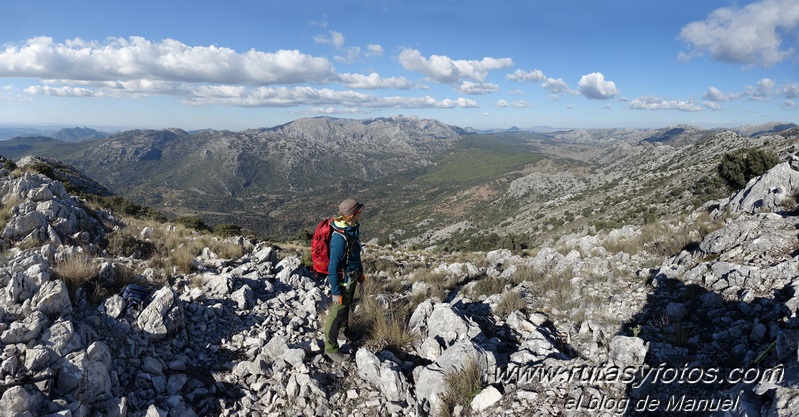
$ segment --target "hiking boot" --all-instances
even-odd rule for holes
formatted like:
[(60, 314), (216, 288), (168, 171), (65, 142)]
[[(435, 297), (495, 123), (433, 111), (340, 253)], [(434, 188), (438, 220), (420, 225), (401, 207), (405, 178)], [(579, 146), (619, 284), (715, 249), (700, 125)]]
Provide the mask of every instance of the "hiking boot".
[(338, 364), (341, 364), (346, 363), (351, 361), (351, 357), (348, 355), (344, 354), (340, 352), (335, 352), (333, 353), (326, 353), (326, 357), (327, 356), (334, 362)]
[(345, 338), (347, 342), (351, 343), (355, 342), (359, 340), (353, 332), (346, 330), (342, 332), (343, 337)]

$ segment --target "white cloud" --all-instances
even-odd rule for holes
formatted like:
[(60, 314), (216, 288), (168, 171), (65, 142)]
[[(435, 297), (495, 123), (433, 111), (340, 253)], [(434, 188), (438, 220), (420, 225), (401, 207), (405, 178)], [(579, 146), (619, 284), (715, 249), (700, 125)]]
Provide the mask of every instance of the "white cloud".
[(436, 107), (443, 108), (452, 108), (456, 107), (467, 108), (474, 108), (479, 107), (476, 101), (468, 99), (462, 98), (458, 98), (454, 100), (447, 99), (442, 100)]
[(96, 92), (92, 90), (83, 88), (78, 88), (67, 86), (60, 87), (40, 86), (30, 86), (24, 90), (26, 93), (36, 95), (44, 95), (64, 97), (99, 97), (104, 95), (100, 92)]
[(748, 85), (745, 89), (747, 94), (750, 96), (750, 100), (758, 101), (762, 101), (769, 100), (772, 96), (774, 92), (776, 83), (773, 80), (766, 78), (759, 80), (756, 86), (752, 86)]
[(345, 50), (346, 55), (336, 55), (333, 59), (338, 62), (347, 63), (352, 63), (359, 59), (361, 55), (361, 47), (350, 47)]
[(381, 45), (377, 44), (368, 44), (366, 50), (367, 48), (366, 56), (369, 57), (376, 56), (380, 56), (384, 55), (384, 50)]
[(704, 101), (702, 104), (707, 108), (711, 110), (716, 111), (723, 110), (723, 107), (716, 101)]
[(462, 98), (438, 100), (429, 96), (421, 97), (380, 97), (353, 91), (337, 91), (330, 89), (317, 89), (305, 86), (287, 87), (265, 87), (249, 88), (237, 86), (201, 86), (196, 88), (193, 95), (182, 100), (187, 104), (205, 106), (216, 105), (250, 107), (286, 107), (306, 105), (322, 108), (332, 106), (337, 106), (343, 108), (435, 108), (478, 107), (475, 101)]
[(541, 70), (535, 69), (527, 72), (520, 70), (516, 70), (514, 73), (505, 75), (507, 80), (520, 82), (525, 81), (538, 82), (546, 80), (547, 78)]
[(396, 77), (382, 78), (376, 73), (372, 73), (368, 75), (356, 74), (340, 74), (339, 79), (346, 87), (358, 89), (383, 89), (387, 88), (404, 89), (408, 89), (412, 88), (411, 82), (403, 77)]
[(500, 91), (500, 87), (498, 85), (491, 83), (476, 83), (468, 81), (464, 81), (455, 89), (462, 94), (477, 95), (494, 93)]
[(343, 34), (336, 31), (330, 30), (327, 35), (318, 35), (314, 37), (314, 41), (319, 44), (331, 44), (334, 48), (339, 49), (343, 46), (345, 42), (345, 38)]
[(782, 94), (788, 99), (799, 98), (799, 83), (786, 83), (781, 89)]
[(485, 81), (490, 70), (505, 68), (511, 66), (514, 62), (509, 58), (497, 58), (486, 57), (479, 61), (471, 60), (454, 60), (446, 56), (433, 55), (428, 58), (423, 57), (419, 51), (414, 49), (404, 49), (399, 56), (399, 63), (407, 70), (420, 72), (431, 79), (444, 84), (456, 84), (465, 79), (481, 82)]
[(796, 110), (799, 106), (797, 106), (797, 103), (792, 100), (786, 100), (782, 103), (781, 107), (784, 109), (789, 110)]
[(21, 47), (8, 47), (0, 53), (0, 76), (9, 77), (102, 81), (154, 80), (181, 82), (264, 85), (286, 83), (323, 83), (336, 78), (334, 67), (327, 59), (310, 56), (295, 50), (280, 50), (276, 52), (263, 52), (252, 50), (240, 53), (228, 48), (219, 48), (215, 46), (200, 46), (192, 47), (171, 39), (154, 42), (140, 37), (120, 38), (110, 38), (103, 44), (75, 39), (56, 44), (50, 37), (37, 37), (30, 39)]
[(700, 111), (700, 107), (690, 101), (676, 100), (667, 100), (662, 98), (650, 96), (645, 96), (634, 99), (630, 104), (630, 109), (653, 110), (675, 110), (691, 112)]
[(553, 96), (558, 97), (565, 95), (575, 95), (579, 93), (568, 87), (567, 83), (561, 79), (548, 78), (545, 82), (541, 84), (541, 87), (549, 91)]
[(606, 81), (603, 74), (598, 72), (593, 73), (582, 76), (578, 84), (581, 93), (589, 99), (610, 99), (620, 94), (613, 81)]
[[(530, 71), (517, 70), (514, 72), (505, 76), (507, 80), (519, 82), (527, 81), (534, 82), (539, 82), (543, 81), (540, 86), (550, 92), (553, 97), (557, 98), (563, 95), (576, 95), (580, 93), (571, 89), (565, 81), (560, 78), (556, 78), (547, 77), (541, 70), (535, 69)], [(600, 73), (595, 73), (582, 77), (580, 84), (581, 90), (588, 98), (599, 98), (604, 94), (613, 93), (608, 98), (615, 96), (618, 92), (613, 82), (604, 81), (604, 76)], [(591, 85), (586, 83), (592, 83)]]
[(318, 107), (312, 108), (302, 114), (307, 114), (314, 115), (323, 114), (327, 115), (332, 114), (358, 114), (369, 113), (366, 110), (358, 108), (338, 108), (330, 106), (326, 107)]
[(496, 104), (495, 106), (504, 108), (508, 107), (521, 108), (526, 108), (531, 106), (527, 102), (520, 100), (512, 103), (505, 100), (499, 100)]
[(707, 91), (702, 97), (705, 101), (706, 100), (713, 102), (724, 102), (741, 98), (744, 95), (741, 93), (731, 93), (725, 94), (715, 87), (711, 86)]
[(780, 62), (793, 55), (795, 51), (793, 47), (783, 48), (783, 41), (792, 39), (790, 33), (799, 26), (799, 3), (795, 0), (763, 0), (749, 4), (742, 9), (728, 8), (720, 8), (713, 11), (705, 20), (692, 22), (682, 28), (679, 37), (691, 47), (692, 51), (680, 55), (684, 58), (709, 53), (713, 59), (727, 62), (768, 67)]

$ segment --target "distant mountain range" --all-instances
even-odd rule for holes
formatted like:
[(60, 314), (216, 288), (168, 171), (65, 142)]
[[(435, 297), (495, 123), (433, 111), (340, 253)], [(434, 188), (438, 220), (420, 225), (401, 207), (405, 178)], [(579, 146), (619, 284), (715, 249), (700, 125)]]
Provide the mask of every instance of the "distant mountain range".
[[(733, 129), (707, 129), (691, 126), (676, 126), (659, 129), (615, 129), (544, 131), (513, 130), (485, 133), (451, 126), (436, 120), (402, 116), (360, 120), (323, 117), (299, 119), (283, 125), (237, 132), (208, 130), (189, 132), (178, 129), (124, 131), (109, 135), (87, 128), (64, 129), (49, 136), (17, 137), (0, 142), (0, 155), (16, 160), (26, 155), (55, 158), (82, 171), (113, 192), (174, 216), (195, 215), (213, 223), (235, 223), (265, 235), (283, 235), (310, 227), (322, 216), (335, 214), (336, 203), (353, 194), (368, 203), (370, 235), (410, 242), (455, 224), (474, 230), (539, 234), (553, 227), (589, 225), (573, 221), (594, 212), (589, 204), (602, 204), (602, 200), (566, 201), (568, 196), (603, 191), (637, 200), (652, 171), (670, 172), (680, 166), (680, 154), (689, 146), (712, 142), (713, 152), (703, 153), (689, 177), (674, 173), (674, 193), (685, 193), (684, 201), (676, 198), (672, 205), (685, 204), (699, 192), (695, 185), (708, 171), (719, 151), (746, 145), (746, 138), (775, 134), (796, 135), (797, 124), (777, 123)], [(626, 212), (604, 212), (598, 225), (620, 221), (616, 214), (639, 218)], [(713, 140), (725, 132), (733, 132), (740, 140)], [(663, 192), (671, 192), (668, 177), (658, 189)], [(556, 210), (540, 208), (559, 200)], [(650, 203), (641, 202), (643, 210), (649, 210)], [(621, 183), (627, 188), (611, 188)], [(450, 233), (436, 235), (445, 239)]]
[(105, 138), (109, 136), (108, 133), (98, 131), (87, 127), (63, 128), (55, 130), (32, 128), (0, 127), (0, 141), (10, 139), (16, 137), (45, 137), (66, 142), (78, 142), (86, 140)]

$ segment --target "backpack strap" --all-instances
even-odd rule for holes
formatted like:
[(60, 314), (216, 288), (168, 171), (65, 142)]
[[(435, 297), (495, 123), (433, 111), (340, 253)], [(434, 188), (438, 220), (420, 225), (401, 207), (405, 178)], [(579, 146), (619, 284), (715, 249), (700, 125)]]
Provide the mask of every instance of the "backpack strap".
[(345, 244), (344, 256), (343, 261), (344, 268), (341, 268), (346, 271), (346, 269), (349, 264), (349, 257), (351, 249), (351, 244), (352, 238), (348, 236), (346, 232), (336, 226), (334, 222), (331, 222), (331, 229), (333, 230), (333, 234), (337, 234), (341, 236), (344, 240)]

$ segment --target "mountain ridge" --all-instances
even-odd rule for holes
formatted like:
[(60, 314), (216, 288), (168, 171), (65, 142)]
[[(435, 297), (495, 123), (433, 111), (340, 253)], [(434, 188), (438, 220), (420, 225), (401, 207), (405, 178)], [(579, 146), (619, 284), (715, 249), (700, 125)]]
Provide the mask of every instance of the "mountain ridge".
[[(294, 249), (239, 236), (213, 237), (178, 225), (123, 217), (69, 193), (68, 182), (40, 174), (57, 161), (25, 158), (19, 166), (0, 157), (0, 196), (3, 203), (0, 241), (5, 248), (0, 265), (0, 358), (4, 380), (0, 412), (9, 415), (61, 415), (76, 410), (85, 415), (327, 415), (333, 410), (346, 414), (443, 416), (463, 408), (465, 412), (558, 415), (571, 414), (579, 401), (613, 401), (619, 414), (632, 415), (631, 404), (657, 399), (650, 412), (697, 410), (691, 406), (665, 405), (676, 398), (689, 402), (718, 397), (754, 416), (798, 415), (791, 402), (797, 399), (799, 307), (799, 242), (796, 237), (799, 176), (795, 152), (788, 159), (748, 182), (743, 190), (646, 225), (630, 225), (590, 235), (566, 235), (530, 251), (493, 250), (485, 252), (409, 251), (365, 241), (364, 266), (368, 278), (359, 286), (350, 328), (354, 337), (340, 344), (355, 360), (340, 367), (324, 358), (323, 312), (330, 304), (329, 290), (300, 261), (308, 246)], [(798, 138), (746, 138), (724, 131), (707, 141), (674, 150), (661, 143), (625, 144), (610, 164), (625, 164), (645, 157), (670, 161), (685, 155), (716, 152), (725, 143), (766, 146), (765, 141), (795, 148)], [(458, 394), (475, 399), (462, 405), (451, 398), (455, 380), (474, 383)], [(532, 371), (553, 369), (576, 376), (533, 379)], [(535, 163), (554, 175), (560, 166), (549, 160)], [(464, 364), (473, 363), (477, 370), (472, 377), (463, 372)], [(460, 145), (474, 152), (479, 141)], [(730, 370), (749, 376), (732, 380)], [(650, 172), (655, 180), (672, 172)], [(587, 415), (599, 405), (584, 405)], [(72, 169), (59, 164), (61, 175)]]
[[(584, 202), (568, 201), (554, 193), (564, 192), (571, 200), (593, 189), (605, 189), (626, 176), (634, 179), (616, 192), (640, 204), (620, 214), (595, 212), (602, 217), (587, 227), (644, 220), (635, 210), (668, 212), (699, 197), (696, 182), (713, 172), (713, 158), (726, 151), (763, 142), (728, 129), (707, 129), (684, 125), (655, 129), (582, 129), (542, 133), (521, 130), (495, 133), (475, 133), (430, 119), (398, 116), (372, 119), (303, 118), (281, 125), (238, 132), (207, 130), (188, 132), (180, 129), (134, 130), (114, 133), (107, 138), (71, 143), (43, 139), (31, 144), (21, 138), (0, 143), (0, 154), (15, 158), (30, 153), (61, 159), (100, 181), (111, 190), (142, 204), (152, 205), (174, 216), (200, 216), (211, 224), (236, 223), (260, 233), (296, 233), (322, 215), (334, 211), (334, 202), (355, 194), (373, 204), (373, 234), (409, 243), (427, 234), (425, 221), (445, 227), (467, 221), (479, 230), (540, 236), (552, 227), (561, 228), (588, 215), (593, 198), (583, 196)], [(652, 170), (675, 173), (662, 190), (686, 197), (658, 202), (651, 194), (657, 188), (647, 184), (647, 199), (636, 196), (640, 180), (653, 185)], [(791, 132), (797, 125), (775, 121), (768, 124), (738, 128), (742, 133)], [(499, 227), (482, 207), (489, 207), (505, 216)], [(694, 158), (694, 169), (675, 169), (683, 158)], [(708, 151), (693, 155), (685, 150), (706, 144)], [(565, 202), (556, 211), (545, 205), (549, 201)], [(524, 222), (534, 227), (520, 227)]]

